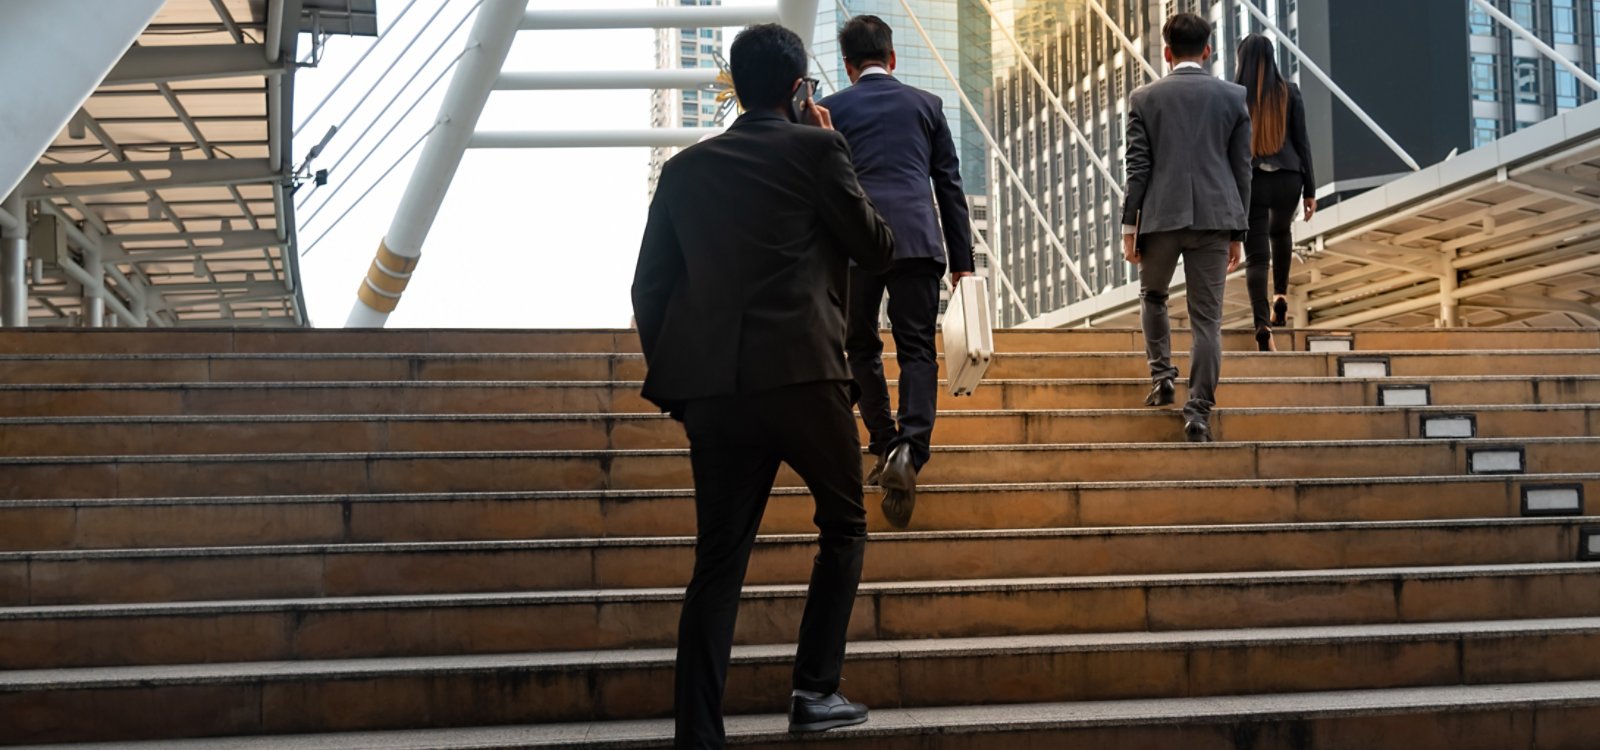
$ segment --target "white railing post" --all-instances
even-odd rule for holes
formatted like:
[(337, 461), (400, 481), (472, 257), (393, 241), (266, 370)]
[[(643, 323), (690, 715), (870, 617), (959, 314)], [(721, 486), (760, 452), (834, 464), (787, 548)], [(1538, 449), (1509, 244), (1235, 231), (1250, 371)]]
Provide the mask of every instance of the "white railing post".
[(11, 221), (0, 223), (0, 325), (7, 327), (26, 327), (28, 323), (28, 283), (26, 269), (27, 253), (27, 227), (26, 204), (19, 189), (10, 194), (0, 206)]

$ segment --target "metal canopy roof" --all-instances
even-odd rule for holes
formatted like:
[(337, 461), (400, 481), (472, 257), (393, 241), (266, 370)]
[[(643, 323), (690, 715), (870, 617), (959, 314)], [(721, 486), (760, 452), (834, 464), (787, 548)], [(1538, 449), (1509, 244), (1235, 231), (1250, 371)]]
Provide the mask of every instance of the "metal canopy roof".
[[(115, 285), (117, 296), (131, 298), (137, 287), (157, 325), (306, 325), (296, 258), (292, 201), (284, 187), (289, 173), (293, 58), (303, 12), (297, 0), (268, 3), (264, 0), (170, 0), (65, 130), (59, 134), (23, 186), (28, 198), (41, 201), (41, 212), (58, 214), (83, 227), (73, 244), (97, 237), (114, 280), (120, 272), (130, 283)], [(49, 277), (35, 286), (29, 314), (33, 325), (71, 324), (81, 312), (81, 288), (71, 280)], [(347, 7), (373, 4), (323, 0), (306, 6), (336, 7), (358, 26), (366, 21)]]
[[(1600, 104), (1593, 102), (1433, 166), (1407, 175), (1320, 212), (1309, 224), (1295, 224), (1298, 254), (1291, 277), (1291, 321), (1300, 328), (1429, 327), (1447, 322), (1469, 326), (1600, 327)], [(1031, 321), (1027, 327), (1138, 326), (1138, 287), (1136, 282)], [(1230, 278), (1223, 325), (1233, 327), (1250, 325), (1250, 310), (1242, 269)], [(1171, 313), (1175, 319), (1186, 319), (1181, 272), (1174, 281)]]

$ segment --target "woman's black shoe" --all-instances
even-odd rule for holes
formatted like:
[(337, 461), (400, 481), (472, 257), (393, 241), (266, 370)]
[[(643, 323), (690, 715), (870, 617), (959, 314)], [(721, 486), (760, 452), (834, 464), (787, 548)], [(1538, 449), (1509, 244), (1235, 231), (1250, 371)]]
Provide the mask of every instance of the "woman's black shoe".
[(1288, 305), (1286, 299), (1279, 298), (1275, 301), (1273, 307), (1273, 316), (1270, 322), (1273, 327), (1286, 327), (1286, 317)]
[(1258, 345), (1258, 351), (1263, 352), (1273, 352), (1277, 351), (1273, 335), (1272, 329), (1268, 327), (1261, 327), (1256, 330), (1255, 339)]

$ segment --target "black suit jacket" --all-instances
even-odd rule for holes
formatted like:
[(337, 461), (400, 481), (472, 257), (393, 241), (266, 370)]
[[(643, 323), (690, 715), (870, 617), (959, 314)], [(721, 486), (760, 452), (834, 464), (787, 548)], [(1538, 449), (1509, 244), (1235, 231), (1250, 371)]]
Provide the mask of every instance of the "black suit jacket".
[(1229, 230), (1237, 242), (1246, 236), (1252, 176), (1251, 127), (1244, 87), (1216, 78), (1201, 69), (1185, 67), (1174, 71), (1164, 78), (1135, 90), (1130, 96), (1125, 158), (1127, 190), (1122, 217), (1123, 225), (1137, 225), (1140, 235), (1173, 230)]
[[(965, 193), (961, 181), (958, 155), (940, 98), (883, 74), (861, 77), (856, 84), (823, 100), (821, 104), (831, 111), (834, 127), (848, 139), (861, 184), (892, 228), (896, 239), (895, 260), (931, 260), (946, 263), (953, 272), (973, 272), (973, 242)], [(935, 196), (939, 213), (935, 216)]]
[(1269, 164), (1280, 170), (1300, 172), (1303, 195), (1307, 200), (1315, 197), (1316, 185), (1308, 134), (1308, 128), (1303, 98), (1300, 88), (1291, 81), (1288, 85), (1290, 92), (1289, 109), (1286, 124), (1286, 139), (1278, 153), (1254, 159), (1253, 165)]
[(794, 124), (776, 113), (749, 113), (739, 118), (727, 132), (685, 150), (665, 164), (650, 208), (632, 289), (635, 316), (648, 369), (642, 395), (678, 417), (684, 402), (695, 399), (758, 392), (798, 383), (851, 380), (844, 354), (846, 285), (849, 260), (877, 271), (888, 267), (894, 248), (893, 234), (859, 185), (844, 137), (837, 132)]

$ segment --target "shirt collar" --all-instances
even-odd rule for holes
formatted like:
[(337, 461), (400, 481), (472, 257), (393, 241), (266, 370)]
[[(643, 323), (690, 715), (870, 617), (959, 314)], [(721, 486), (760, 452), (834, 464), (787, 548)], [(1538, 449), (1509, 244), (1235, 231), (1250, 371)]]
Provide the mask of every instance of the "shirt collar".
[(863, 78), (870, 75), (876, 75), (891, 76), (890, 72), (884, 66), (878, 65), (871, 65), (861, 71), (859, 78)]
[(1186, 69), (1204, 70), (1203, 66), (1201, 64), (1191, 61), (1187, 61), (1178, 64), (1174, 68), (1174, 72), (1180, 71)]

